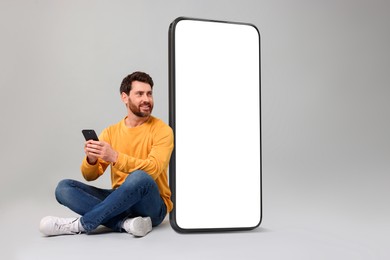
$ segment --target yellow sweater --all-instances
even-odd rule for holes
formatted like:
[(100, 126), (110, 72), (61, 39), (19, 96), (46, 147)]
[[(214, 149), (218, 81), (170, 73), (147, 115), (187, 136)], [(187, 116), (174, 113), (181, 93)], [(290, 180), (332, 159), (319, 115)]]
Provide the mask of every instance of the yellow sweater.
[[(103, 130), (98, 139), (108, 143), (119, 153), (118, 158), (116, 163), (111, 163), (111, 174), (112, 188), (118, 188), (124, 181), (128, 174), (136, 170), (142, 170), (148, 173), (155, 181), (159, 188), (161, 196), (167, 207), (167, 213), (172, 210), (173, 204), (170, 198), (171, 192), (168, 184), (167, 171), (171, 154), (173, 149), (173, 130), (161, 120), (151, 116), (148, 121), (139, 126), (132, 128), (125, 127), (125, 119)], [(85, 156), (81, 166), (81, 171), (84, 177), (88, 181), (95, 180), (102, 175), (110, 163), (101, 159), (94, 165), (90, 165), (87, 161)]]

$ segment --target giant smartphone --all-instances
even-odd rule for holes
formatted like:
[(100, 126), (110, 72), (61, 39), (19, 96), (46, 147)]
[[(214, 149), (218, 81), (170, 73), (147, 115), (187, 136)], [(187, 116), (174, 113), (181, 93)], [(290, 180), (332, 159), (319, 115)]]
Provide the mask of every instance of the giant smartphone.
[(175, 136), (175, 145), (170, 164), (169, 180), (174, 208), (170, 215), (171, 226), (178, 232), (218, 231), (235, 230), (249, 230), (259, 226), (262, 218), (262, 202), (261, 181), (262, 167), (261, 144), (261, 99), (260, 76), (260, 36), (256, 27), (251, 24), (179, 17), (171, 23), (169, 30), (169, 121)]

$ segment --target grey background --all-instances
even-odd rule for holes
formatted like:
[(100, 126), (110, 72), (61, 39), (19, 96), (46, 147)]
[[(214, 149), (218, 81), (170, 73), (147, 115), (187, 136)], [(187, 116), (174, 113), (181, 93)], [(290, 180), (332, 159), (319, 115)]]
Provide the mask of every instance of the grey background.
[[(296, 0), (258, 1), (253, 0), (211, 1), (51, 1), (47, 0), (25, 1), (0, 0), (0, 56), (1, 180), (0, 185), (1, 255), (11, 259), (72, 259), (108, 257), (182, 259), (237, 259), (389, 259), (390, 253), (388, 248), (389, 218), (390, 145), (389, 132), (390, 60), (389, 1), (361, 1), (343, 0), (320, 1)], [(56, 203), (53, 193), (56, 183), (63, 178), (82, 179), (79, 170), (83, 152), (82, 128), (93, 128), (100, 132), (105, 127), (120, 120), (125, 114), (118, 90), (121, 79), (133, 70), (145, 70), (151, 74), (156, 84), (154, 114), (168, 123), (168, 26), (177, 16), (185, 16), (254, 23), (261, 32), (262, 72), (263, 158), (263, 222), (261, 227), (251, 232), (191, 235), (181, 235), (174, 232), (166, 221), (145, 238), (135, 239), (125, 234), (105, 234), (88, 236), (44, 238), (38, 232), (39, 219), (46, 215), (72, 216), (71, 212)], [(109, 178), (106, 174), (95, 185), (109, 187)], [(245, 96), (237, 96), (237, 105), (245, 103)]]

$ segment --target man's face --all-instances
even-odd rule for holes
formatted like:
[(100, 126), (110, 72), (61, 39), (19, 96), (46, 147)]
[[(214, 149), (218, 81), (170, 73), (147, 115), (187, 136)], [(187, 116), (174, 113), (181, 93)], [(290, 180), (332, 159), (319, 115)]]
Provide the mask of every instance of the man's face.
[(153, 108), (154, 103), (153, 100), (152, 90), (151, 86), (147, 83), (142, 82), (138, 81), (132, 81), (132, 88), (129, 95), (122, 93), (122, 99), (130, 111), (135, 115), (139, 117), (147, 117), (151, 115)]

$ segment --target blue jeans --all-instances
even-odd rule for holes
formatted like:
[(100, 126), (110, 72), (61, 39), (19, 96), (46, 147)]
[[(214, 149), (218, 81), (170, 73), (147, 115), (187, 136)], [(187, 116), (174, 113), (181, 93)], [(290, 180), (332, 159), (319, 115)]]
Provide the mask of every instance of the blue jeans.
[(153, 227), (159, 225), (164, 219), (166, 215), (166, 206), (161, 196), (156, 182), (144, 171), (138, 170), (129, 174), (123, 184), (116, 189), (101, 189), (73, 180), (63, 180), (59, 182), (55, 192), (56, 198), (59, 203), (69, 208), (82, 216), (80, 219), (81, 224), (87, 233), (95, 229), (101, 224), (115, 231), (121, 232), (123, 223), (125, 219), (141, 216), (151, 218)]

